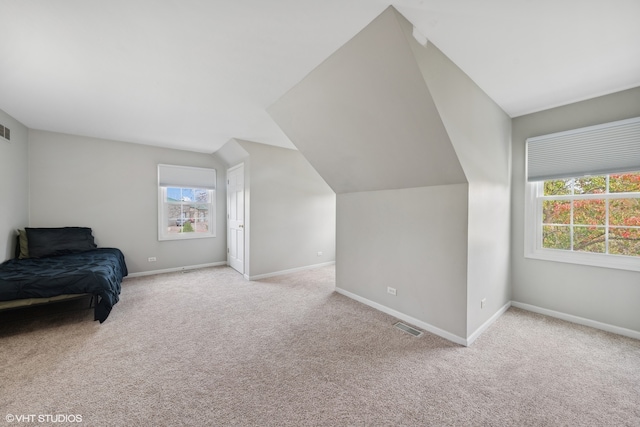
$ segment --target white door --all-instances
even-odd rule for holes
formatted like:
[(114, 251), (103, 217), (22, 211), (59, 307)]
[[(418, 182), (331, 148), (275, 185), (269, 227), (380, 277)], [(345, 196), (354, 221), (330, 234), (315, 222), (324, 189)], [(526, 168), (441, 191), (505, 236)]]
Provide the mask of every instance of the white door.
[(244, 274), (244, 165), (242, 164), (227, 170), (227, 204), (228, 218), (227, 222), (228, 234), (228, 264), (242, 274)]

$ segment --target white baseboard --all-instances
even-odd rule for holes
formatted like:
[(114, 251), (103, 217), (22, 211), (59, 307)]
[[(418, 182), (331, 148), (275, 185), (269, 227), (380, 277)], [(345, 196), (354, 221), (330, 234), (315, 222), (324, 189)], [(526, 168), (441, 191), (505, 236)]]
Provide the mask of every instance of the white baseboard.
[(218, 262), (196, 265), (178, 267), (166, 269), (147, 271), (134, 273), (130, 273), (126, 278), (131, 278), (158, 274), (174, 272), (189, 270), (211, 267), (227, 265), (227, 261)]
[(582, 325), (587, 326), (640, 340), (640, 332), (633, 330), (604, 323), (581, 317), (568, 314), (523, 303), (512, 301), (511, 304), (514, 307), (563, 320)]
[(502, 307), (490, 318), (485, 322), (472, 334), (467, 338), (467, 346), (470, 346), (486, 329), (490, 326), (503, 314), (511, 307), (512, 303), (513, 302), (509, 301)]
[(319, 268), (335, 264), (335, 261), (328, 262), (295, 268), (268, 273), (251, 276), (245, 274), (244, 277), (248, 280), (253, 281), (271, 277), (307, 270)]
[(338, 293), (385, 313), (397, 318), (410, 324), (460, 345), (467, 346), (467, 339), (463, 338), (432, 325), (380, 304), (362, 297), (340, 288), (336, 287), (335, 289)]
[[(460, 345), (469, 346), (491, 325), (512, 306), (518, 308), (582, 325), (640, 340), (640, 332), (633, 330), (588, 319), (520, 302), (510, 301), (501, 308), (466, 339), (415, 318), (340, 288), (336, 287), (336, 292), (422, 329)], [(130, 278), (174, 272), (227, 265), (226, 261), (212, 263), (133, 273), (129, 274), (125, 279)], [(313, 269), (335, 264), (335, 261), (323, 263), (252, 276), (244, 275), (247, 280), (256, 280)]]

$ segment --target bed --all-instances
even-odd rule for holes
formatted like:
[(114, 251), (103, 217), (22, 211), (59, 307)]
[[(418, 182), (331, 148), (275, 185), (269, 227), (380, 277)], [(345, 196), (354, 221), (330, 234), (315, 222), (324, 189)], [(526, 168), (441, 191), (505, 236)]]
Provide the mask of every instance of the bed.
[(0, 264), (0, 309), (14, 308), (87, 296), (91, 295), (95, 311), (94, 319), (102, 323), (107, 319), (114, 305), (118, 302), (122, 280), (128, 273), (123, 253), (117, 248), (97, 248), (94, 242), (91, 229), (84, 227), (63, 227), (59, 228), (27, 228), (20, 230), (16, 252), (17, 257)]

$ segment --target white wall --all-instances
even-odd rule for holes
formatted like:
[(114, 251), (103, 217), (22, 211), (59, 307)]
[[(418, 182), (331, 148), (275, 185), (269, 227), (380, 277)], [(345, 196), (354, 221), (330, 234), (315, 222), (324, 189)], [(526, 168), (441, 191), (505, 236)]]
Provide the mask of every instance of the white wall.
[(409, 23), (391, 6), (352, 39), (339, 49), (268, 109), (269, 113), (298, 148), (337, 194), (357, 192), (467, 183), (463, 170), (411, 48), (402, 26)]
[[(124, 252), (129, 271), (133, 273), (213, 263), (226, 261), (226, 204), (225, 167), (212, 155), (129, 143), (40, 131), (29, 130), (30, 227), (91, 226), (98, 245), (104, 247), (118, 247)], [(158, 242), (158, 214), (157, 167), (159, 163), (213, 168), (217, 169), (218, 188), (216, 192), (216, 238)], [(148, 257), (156, 257), (158, 262), (148, 263)]]
[(640, 87), (621, 92), (516, 118), (513, 123), (512, 258), (513, 301), (519, 302), (640, 332), (640, 273), (620, 270), (529, 259), (524, 259), (524, 202), (525, 180), (525, 142), (527, 138), (591, 125), (640, 116)]
[[(268, 111), (338, 194), (338, 215), (337, 286), (357, 296), (408, 315), (455, 335), (465, 341), (510, 301), (510, 204), (511, 118), (431, 42), (422, 47), (412, 36), (412, 25), (393, 8), (389, 8), (273, 105)], [(405, 254), (374, 267), (378, 273), (375, 277), (366, 272), (366, 262), (353, 263), (364, 254), (389, 253), (389, 246), (400, 247), (396, 220), (386, 212), (372, 190), (387, 190), (390, 198), (402, 195), (393, 193), (396, 189), (439, 188), (445, 194), (450, 186), (466, 189), (464, 212), (452, 212), (438, 200), (418, 200), (401, 208), (423, 212), (422, 203), (432, 203), (431, 210), (442, 210), (438, 215), (464, 216), (466, 242), (455, 250), (457, 261), (464, 259), (464, 265), (445, 263), (437, 267), (437, 281), (429, 288), (408, 286), (403, 298), (416, 304), (430, 304), (433, 298), (459, 296), (460, 302), (448, 301), (446, 312), (416, 309), (382, 293), (386, 288), (378, 278), (393, 278), (400, 283), (414, 282), (413, 270), (424, 271), (420, 253), (435, 252), (448, 245), (447, 236), (431, 228), (411, 223), (419, 235), (404, 236), (409, 240), (422, 237), (424, 246), (417, 255)], [(365, 239), (366, 232), (385, 235), (391, 233), (387, 239)], [(464, 276), (464, 286), (450, 294), (450, 283), (459, 283)], [(368, 231), (362, 229), (362, 221), (377, 225)], [(356, 197), (363, 205), (345, 203)], [(407, 269), (407, 260), (413, 260), (417, 265)], [(487, 303), (482, 309), (479, 302), (485, 298)], [(363, 235), (353, 236), (355, 230), (361, 230)]]
[[(438, 49), (429, 43), (425, 49), (411, 38), (411, 26), (405, 23), (404, 28), (415, 55), (469, 183), (467, 302), (467, 338), (511, 300), (510, 267), (510, 208), (511, 156), (511, 118), (466, 75)], [(485, 306), (481, 309), (481, 299), (486, 299)]]
[[(511, 301), (510, 248), (510, 189), (509, 184), (469, 183), (469, 200), (468, 269), (467, 306), (467, 338), (477, 332), (481, 326)], [(481, 307), (481, 299), (485, 299), (485, 306)]]
[[(468, 184), (453, 185), (342, 194), (338, 195), (336, 287), (414, 318), (462, 338), (466, 338), (467, 239), (467, 200)], [(397, 289), (397, 296), (386, 293), (389, 286)]]
[[(246, 209), (248, 214), (246, 217), (248, 238), (246, 264), (247, 269), (246, 274), (252, 277), (335, 261), (335, 227), (336, 195), (299, 151), (245, 141), (237, 139), (237, 143), (250, 155), (245, 161)], [(317, 252), (322, 252), (322, 256), (318, 256)]]
[(0, 123), (11, 130), (11, 138), (10, 142), (0, 137), (0, 262), (14, 257), (15, 237), (15, 229), (28, 227), (29, 191), (28, 160), (28, 131), (26, 127), (0, 109)]
[[(466, 338), (466, 308), (468, 189), (466, 177), (404, 31), (407, 22), (394, 8), (389, 8), (268, 109), (269, 113), (337, 194), (336, 286), (342, 292), (371, 305), (393, 310), (413, 319), (423, 327), (439, 330), (459, 342)], [(396, 287), (399, 293), (394, 297), (387, 293), (387, 286)]]

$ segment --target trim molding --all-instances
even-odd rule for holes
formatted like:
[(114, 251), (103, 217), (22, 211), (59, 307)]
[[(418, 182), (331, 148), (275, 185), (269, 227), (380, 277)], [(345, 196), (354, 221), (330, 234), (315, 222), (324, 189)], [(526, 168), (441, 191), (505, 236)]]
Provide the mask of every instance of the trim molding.
[(487, 329), (503, 314), (511, 307), (512, 303), (513, 302), (509, 301), (485, 322), (473, 333), (467, 338), (467, 346), (469, 346)]
[(362, 303), (380, 311), (395, 317), (427, 331), (460, 345), (464, 346), (468, 346), (468, 340), (427, 323), (390, 308), (352, 293), (343, 289), (336, 287), (335, 291), (347, 297)]
[(509, 301), (502, 307), (466, 339), (441, 329), (437, 327), (390, 308), (352, 293), (343, 289), (336, 287), (336, 292), (385, 313), (460, 345), (469, 346), (501, 316), (512, 306), (518, 308), (529, 311), (597, 329), (640, 340), (640, 332), (633, 330), (588, 319), (519, 302), (513, 301)]
[[(567, 321), (635, 339), (640, 340), (640, 331), (633, 330), (569, 314), (515, 301), (509, 301), (477, 329), (466, 339), (415, 318), (350, 292), (336, 286), (335, 291), (340, 294), (404, 321), (457, 344), (468, 347), (501, 316), (512, 306), (517, 308)], [(174, 272), (227, 265), (226, 260), (212, 263), (133, 273), (129, 274), (125, 279)], [(335, 264), (335, 261), (301, 267), (253, 276), (244, 275), (245, 279), (252, 281), (296, 272), (313, 269)]]
[(181, 271), (212, 267), (218, 266), (227, 265), (227, 261), (218, 262), (203, 264), (171, 268), (167, 269), (155, 270), (141, 272), (131, 273), (124, 279), (131, 278), (152, 275), (174, 272)]
[(633, 330), (588, 319), (572, 315), (565, 313), (543, 308), (528, 304), (512, 301), (511, 304), (514, 307), (563, 320), (582, 325), (591, 327), (613, 333), (640, 340), (640, 332)]
[(258, 275), (250, 276), (244, 273), (244, 277), (248, 280), (253, 281), (271, 277), (292, 273), (301, 271), (314, 269), (335, 264), (335, 261), (328, 262), (300, 267), (268, 273)]

